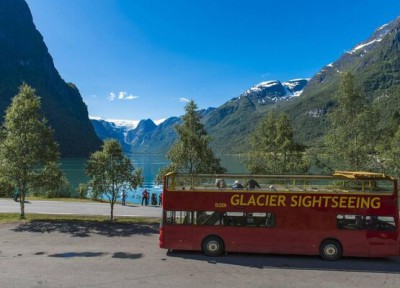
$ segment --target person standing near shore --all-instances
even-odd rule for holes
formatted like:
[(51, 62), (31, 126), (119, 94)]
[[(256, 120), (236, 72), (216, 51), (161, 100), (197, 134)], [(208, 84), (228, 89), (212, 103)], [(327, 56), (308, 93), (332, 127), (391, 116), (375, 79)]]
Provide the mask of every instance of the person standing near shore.
[(124, 206), (126, 205), (126, 198), (127, 194), (126, 196), (126, 191), (123, 191), (121, 196), (122, 198), (121, 205)]
[(144, 191), (142, 193), (142, 201), (141, 203), (142, 207), (144, 202), (146, 207), (148, 205), (149, 195), (149, 194), (145, 188)]

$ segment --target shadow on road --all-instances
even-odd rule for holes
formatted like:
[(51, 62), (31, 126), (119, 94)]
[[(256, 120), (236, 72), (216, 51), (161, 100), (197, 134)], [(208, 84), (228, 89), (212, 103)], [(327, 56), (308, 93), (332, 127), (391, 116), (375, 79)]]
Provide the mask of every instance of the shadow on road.
[(334, 271), (347, 271), (375, 273), (383, 273), (400, 274), (400, 257), (376, 258), (362, 258), (346, 257), (334, 262), (324, 261), (317, 256), (280, 255), (263, 254), (232, 253), (218, 257), (208, 257), (199, 252), (175, 251), (166, 253), (170, 257), (174, 257), (194, 260), (205, 261), (211, 264), (227, 264), (251, 267), (257, 269), (284, 269)]
[(128, 237), (134, 235), (143, 235), (158, 234), (158, 224), (137, 224), (115, 223), (106, 223), (85, 221), (47, 220), (35, 220), (28, 223), (18, 225), (17, 227), (11, 230), (18, 232), (26, 232), (49, 233), (56, 232), (69, 234), (74, 237), (90, 237), (91, 234), (100, 235), (110, 237)]
[[(99, 252), (64, 252), (66, 253), (61, 253), (51, 254), (47, 256), (49, 257), (64, 258), (74, 258), (85, 257), (83, 258), (92, 257), (100, 257), (105, 256), (110, 254), (111, 253)], [(112, 258), (129, 259), (133, 260), (142, 258), (144, 254), (138, 253), (137, 253), (116, 252), (112, 254)], [(35, 255), (41, 255), (46, 254), (45, 252), (41, 252), (40, 254), (36, 253)]]

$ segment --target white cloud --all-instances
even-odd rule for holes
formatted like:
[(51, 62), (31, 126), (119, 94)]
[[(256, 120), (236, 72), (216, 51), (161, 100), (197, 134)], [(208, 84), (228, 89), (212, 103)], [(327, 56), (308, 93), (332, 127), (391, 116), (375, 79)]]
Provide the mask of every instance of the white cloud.
[(139, 98), (139, 96), (135, 96), (131, 94), (127, 95), (129, 94), (125, 91), (121, 91), (118, 93), (118, 97), (114, 92), (110, 92), (109, 96), (106, 98), (110, 101), (119, 100), (131, 100)]
[(107, 98), (109, 101), (114, 101), (116, 96), (112, 91)]
[(126, 100), (130, 100), (139, 98), (139, 96), (130, 95), (125, 97)]
[(121, 100), (125, 98), (127, 94), (128, 93), (124, 91), (120, 91), (118, 95), (118, 99), (122, 99)]
[(191, 102), (190, 101), (190, 100), (186, 98), (182, 97), (178, 99), (180, 100), (178, 101), (185, 103)]

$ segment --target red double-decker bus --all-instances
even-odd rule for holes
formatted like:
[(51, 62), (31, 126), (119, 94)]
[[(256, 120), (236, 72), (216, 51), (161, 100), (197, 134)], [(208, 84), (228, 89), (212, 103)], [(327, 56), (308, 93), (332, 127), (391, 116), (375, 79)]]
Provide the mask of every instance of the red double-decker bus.
[(400, 236), (397, 179), (378, 173), (337, 171), (331, 176), (303, 176), (217, 175), (197, 175), (167, 174), (164, 179), (162, 224), (160, 228), (159, 247), (174, 250), (202, 250), (207, 256), (217, 256), (225, 252), (244, 252), (319, 255), (326, 260), (336, 260), (344, 256), (379, 257), (400, 255)]

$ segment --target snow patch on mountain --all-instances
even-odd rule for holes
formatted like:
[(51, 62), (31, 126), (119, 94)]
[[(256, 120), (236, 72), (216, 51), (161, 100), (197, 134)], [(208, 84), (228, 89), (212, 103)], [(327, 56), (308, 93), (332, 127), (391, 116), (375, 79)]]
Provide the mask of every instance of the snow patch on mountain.
[[(136, 120), (116, 119), (106, 119), (102, 117), (90, 116), (89, 115), (89, 119), (94, 120), (103, 121), (114, 124), (115, 127), (123, 129), (127, 131), (132, 130), (136, 128), (140, 122), (140, 120)], [(163, 119), (156, 120), (152, 120), (157, 126), (164, 122), (167, 119), (165, 118), (161, 118)]]
[(135, 129), (139, 123), (141, 121), (132, 120), (114, 119), (108, 119), (104, 121), (115, 123), (114, 124), (118, 127), (123, 128), (127, 130)]
[(384, 24), (376, 30), (372, 36), (370, 38), (354, 47), (351, 51), (347, 52), (350, 54), (353, 54), (362, 49), (366, 53), (369, 49), (374, 47), (374, 46), (377, 42), (381, 42), (384, 38), (391, 30), (391, 28), (389, 24)]
[(268, 104), (275, 103), (282, 100), (286, 100), (291, 98), (300, 96), (304, 88), (307, 84), (310, 78), (298, 78), (283, 82), (283, 83), (278, 80), (271, 80), (262, 82), (257, 84), (246, 90), (243, 94), (238, 97), (231, 100), (234, 101), (243, 97), (248, 97), (260, 104)]

